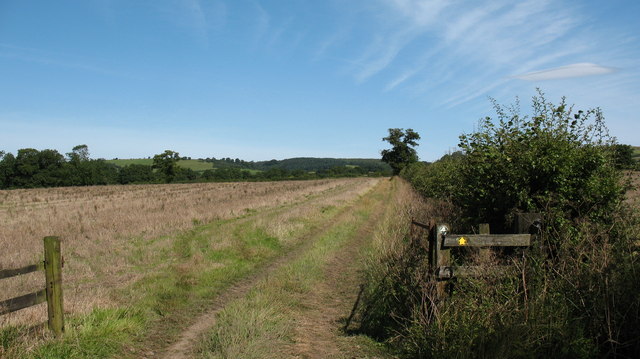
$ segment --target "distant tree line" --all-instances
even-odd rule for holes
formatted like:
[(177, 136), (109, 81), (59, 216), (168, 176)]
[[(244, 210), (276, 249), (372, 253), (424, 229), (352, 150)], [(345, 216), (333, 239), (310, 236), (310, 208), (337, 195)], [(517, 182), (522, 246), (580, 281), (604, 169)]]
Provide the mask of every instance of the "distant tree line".
[(108, 163), (101, 159), (97, 160), (89, 159), (88, 146), (79, 144), (64, 156), (55, 150), (47, 149), (40, 151), (30, 148), (20, 149), (15, 156), (11, 153), (0, 152), (0, 188), (4, 189), (15, 188), (29, 188), (42, 187), (99, 185), (118, 183), (118, 170), (116, 166)]
[(391, 168), (388, 164), (376, 159), (349, 159), (327, 158), (317, 158), (303, 157), (280, 160), (258, 161), (245, 161), (240, 159), (224, 158), (217, 159), (214, 157), (199, 160), (206, 162), (211, 163), (217, 168), (239, 168), (263, 171), (267, 171), (271, 169), (283, 169), (291, 171), (302, 170), (302, 171), (313, 172), (324, 170), (330, 170), (337, 167), (351, 166), (356, 166), (361, 168), (367, 172), (378, 172), (386, 174), (391, 172)]
[[(311, 170), (303, 169), (299, 159), (292, 159), (289, 164), (281, 167), (265, 165), (260, 162), (249, 162), (236, 159), (202, 159), (202, 161), (212, 162), (216, 168), (200, 172), (177, 165), (179, 161), (190, 157), (180, 157), (179, 153), (168, 150), (154, 156), (152, 165), (132, 164), (120, 167), (103, 159), (91, 159), (87, 145), (79, 145), (64, 155), (53, 149), (39, 150), (28, 148), (18, 150), (16, 155), (0, 151), (0, 189), (121, 184), (168, 183), (181, 182), (301, 180), (336, 177), (377, 176), (388, 175), (389, 170), (363, 160), (366, 166), (346, 165), (340, 160), (318, 159), (321, 165)], [(282, 163), (288, 160), (280, 161), (272, 160), (276, 163)], [(307, 163), (311, 162), (316, 159), (307, 159)], [(326, 167), (331, 162), (334, 166)]]

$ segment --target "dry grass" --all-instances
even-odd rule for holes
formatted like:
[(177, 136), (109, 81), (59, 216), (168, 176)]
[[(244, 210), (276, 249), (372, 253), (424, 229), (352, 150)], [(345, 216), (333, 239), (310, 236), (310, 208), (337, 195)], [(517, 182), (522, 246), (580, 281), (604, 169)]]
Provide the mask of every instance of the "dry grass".
[(432, 220), (444, 221), (450, 223), (451, 219), (449, 215), (453, 210), (450, 204), (440, 201), (432, 199), (426, 199), (416, 192), (408, 182), (404, 180), (398, 180), (393, 184), (397, 186), (396, 195), (392, 198), (392, 202), (388, 209), (396, 215), (385, 214), (385, 221), (380, 223), (375, 232), (373, 244), (372, 258), (369, 260), (372, 267), (381, 267), (380, 261), (386, 258), (396, 258), (406, 249), (402, 242), (407, 236), (413, 237), (416, 231), (415, 236), (427, 234), (411, 225), (412, 220), (427, 224)]
[[(48, 235), (60, 235), (66, 264), (64, 269), (65, 311), (72, 313), (83, 313), (95, 307), (109, 306), (113, 300), (114, 289), (123, 287), (139, 279), (144, 273), (131, 269), (142, 261), (151, 264), (156, 251), (169, 247), (179, 233), (192, 228), (196, 224), (251, 215), (254, 226), (263, 228), (272, 235), (286, 241), (300, 232), (304, 226), (302, 218), (311, 218), (321, 211), (358, 196), (373, 186), (379, 180), (361, 178), (353, 179), (277, 182), (113, 186), (0, 191), (0, 268), (14, 268), (41, 260), (42, 238)], [(2, 281), (1, 301), (43, 287), (42, 273), (34, 273), (29, 275)], [(1, 317), (0, 325), (41, 322), (46, 316), (44, 304)], [(132, 263), (132, 252), (141, 241), (148, 253), (143, 253)], [(225, 233), (224, 229), (211, 245), (224, 247)], [(199, 261), (196, 254), (190, 261)]]

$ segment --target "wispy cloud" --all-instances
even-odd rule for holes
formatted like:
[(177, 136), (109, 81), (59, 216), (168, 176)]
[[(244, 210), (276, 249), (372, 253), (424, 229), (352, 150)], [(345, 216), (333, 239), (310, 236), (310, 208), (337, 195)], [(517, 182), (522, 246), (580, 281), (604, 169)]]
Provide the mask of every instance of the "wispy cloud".
[(438, 20), (438, 17), (443, 10), (452, 4), (452, 2), (447, 0), (389, 0), (385, 2), (409, 20), (414, 26), (423, 27), (431, 25)]
[(539, 81), (569, 78), (590, 76), (608, 74), (615, 72), (616, 68), (602, 66), (591, 63), (577, 63), (564, 66), (518, 75), (512, 77), (529, 81)]
[(281, 13), (273, 12), (271, 8), (265, 6), (255, 1), (252, 5), (252, 18), (253, 28), (249, 30), (253, 33), (253, 46), (257, 49), (266, 51), (272, 55), (286, 57), (303, 42), (308, 34), (307, 29), (300, 29), (295, 12), (291, 11)]
[[(424, 96), (440, 99), (438, 104), (446, 107), (458, 105), (488, 95), (497, 88), (513, 85), (514, 79), (530, 80), (557, 79), (612, 73), (615, 62), (603, 55), (603, 45), (609, 47), (608, 54), (616, 51), (613, 45), (604, 43), (604, 34), (589, 27), (589, 18), (574, 4), (562, 1), (542, 0), (527, 0), (514, 3), (506, 0), (484, 1), (474, 3), (438, 0), (378, 0), (379, 6), (364, 6), (372, 14), (370, 23), (363, 21), (351, 40), (362, 43), (364, 34), (366, 46), (360, 46), (360, 54), (351, 58), (354, 64), (350, 70), (358, 84), (379, 76), (386, 84), (384, 91), (410, 90), (414, 92), (422, 91)], [(577, 59), (591, 61), (578, 63)], [(435, 95), (427, 91), (438, 90)]]
[(356, 76), (357, 82), (362, 82), (382, 71), (391, 64), (402, 49), (412, 40), (412, 36), (407, 36), (401, 33), (390, 37), (384, 36), (378, 36), (361, 58), (355, 61), (358, 69)]

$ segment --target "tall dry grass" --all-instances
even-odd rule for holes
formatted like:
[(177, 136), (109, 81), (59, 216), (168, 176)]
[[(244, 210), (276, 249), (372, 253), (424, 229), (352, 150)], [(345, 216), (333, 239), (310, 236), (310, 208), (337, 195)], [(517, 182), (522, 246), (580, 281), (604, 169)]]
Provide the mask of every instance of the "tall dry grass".
[[(136, 242), (155, 243), (144, 247), (155, 251), (171, 245), (173, 236), (198, 224), (223, 219), (230, 219), (249, 214), (272, 235), (284, 239), (297, 233), (304, 224), (296, 219), (313, 214), (325, 206), (336, 206), (363, 193), (379, 180), (361, 178), (353, 179), (277, 182), (186, 184), (84, 187), (0, 191), (0, 268), (14, 268), (41, 260), (42, 252), (42, 237), (49, 235), (61, 236), (65, 266), (63, 270), (65, 297), (65, 312), (82, 313), (100, 306), (108, 306), (113, 299), (113, 290), (130, 284), (142, 276), (138, 271), (132, 271), (131, 254)], [(27, 293), (43, 286), (42, 273), (32, 274), (1, 281), (0, 300)], [(44, 304), (0, 317), (0, 325), (38, 322), (46, 317)], [(153, 257), (156, 253), (144, 253), (143, 256)]]

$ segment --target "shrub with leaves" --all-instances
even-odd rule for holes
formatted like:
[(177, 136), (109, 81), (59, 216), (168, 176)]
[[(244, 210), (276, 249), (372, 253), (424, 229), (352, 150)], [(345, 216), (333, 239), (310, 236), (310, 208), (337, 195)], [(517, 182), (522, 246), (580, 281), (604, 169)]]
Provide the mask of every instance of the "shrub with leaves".
[[(463, 215), (463, 222), (452, 223), (454, 230), (467, 231), (470, 224), (490, 222), (492, 232), (508, 230), (509, 222), (517, 212), (543, 212), (546, 226), (531, 247), (515, 256), (500, 252), (493, 258), (516, 269), (516, 275), (494, 278), (460, 278), (452, 282), (451, 297), (443, 298), (433, 293), (432, 278), (423, 283), (406, 280), (423, 273), (428, 259), (408, 246), (404, 250), (415, 255), (411, 265), (393, 258), (384, 265), (403, 275), (382, 284), (372, 301), (387, 304), (399, 301), (398, 308), (389, 308), (392, 320), (385, 323), (386, 340), (400, 348), (406, 357), (511, 358), (552, 357), (556, 358), (639, 357), (640, 351), (640, 282), (637, 278), (640, 267), (637, 246), (640, 227), (636, 209), (630, 208), (623, 202), (625, 187), (615, 140), (609, 136), (600, 110), (574, 111), (563, 98), (559, 104), (548, 102), (541, 92), (533, 98), (531, 115), (521, 115), (518, 103), (505, 107), (494, 102), (497, 118), (483, 118), (475, 132), (460, 136), (461, 154), (446, 157), (432, 164), (413, 164), (401, 172), (423, 195), (450, 200)], [(493, 266), (479, 257), (458, 258), (466, 265)], [(385, 313), (378, 308), (377, 318), (384, 318)], [(368, 332), (375, 333), (375, 328), (365, 328)]]
[(495, 225), (508, 221), (515, 212), (552, 210), (568, 220), (584, 216), (604, 222), (623, 198), (623, 190), (620, 172), (616, 170), (612, 147), (616, 140), (608, 135), (600, 109), (574, 111), (563, 98), (559, 104), (549, 103), (539, 91), (539, 96), (533, 97), (531, 116), (521, 116), (518, 103), (506, 108), (494, 102), (497, 120), (487, 117), (480, 122), (479, 128), (475, 133), (461, 135), (459, 145), (466, 155), (458, 171), (457, 184), (450, 195), (453, 200), (465, 213), (468, 218), (475, 222), (489, 222)]

